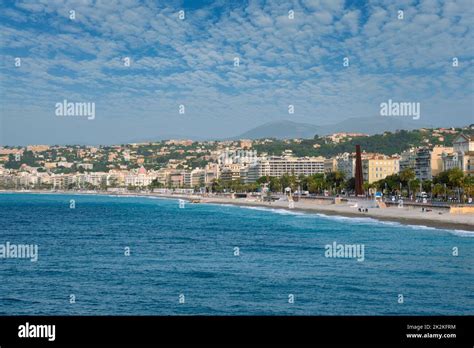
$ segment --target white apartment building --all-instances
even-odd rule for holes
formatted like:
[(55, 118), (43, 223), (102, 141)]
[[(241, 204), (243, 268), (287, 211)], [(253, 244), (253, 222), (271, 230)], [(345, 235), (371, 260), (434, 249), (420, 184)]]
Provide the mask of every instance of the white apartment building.
[(355, 157), (353, 154), (349, 153), (344, 153), (336, 157), (337, 166), (337, 170), (343, 173), (344, 173), (344, 177), (347, 179), (354, 177), (355, 177), (355, 168), (356, 162)]
[(270, 166), (267, 160), (261, 159), (256, 162), (256, 163), (249, 165), (247, 172), (246, 184), (247, 183), (251, 183), (255, 182), (261, 177), (266, 176), (270, 176)]
[(268, 162), (270, 169), (270, 176), (279, 177), (283, 176), (285, 174), (298, 176), (301, 175), (309, 176), (318, 173), (324, 173), (324, 165), (325, 157), (288, 157), (272, 156), (268, 158)]
[(324, 173), (325, 163), (325, 157), (303, 157), (281, 156), (271, 156), (267, 158), (260, 158), (256, 163), (252, 164), (248, 167), (246, 182), (250, 183), (255, 181), (262, 176), (267, 176), (280, 177), (286, 174), (298, 176), (301, 175), (309, 176), (318, 173)]
[(448, 170), (454, 168), (460, 168), (465, 174), (470, 176), (474, 175), (474, 171), (472, 169), (472, 164), (470, 164), (474, 162), (474, 137), (461, 134), (453, 141), (453, 153), (446, 153), (442, 155), (443, 170)]

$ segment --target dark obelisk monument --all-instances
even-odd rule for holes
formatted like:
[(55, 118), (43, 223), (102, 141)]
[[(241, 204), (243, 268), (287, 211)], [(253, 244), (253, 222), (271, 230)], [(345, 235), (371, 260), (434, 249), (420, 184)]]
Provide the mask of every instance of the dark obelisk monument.
[(356, 157), (355, 178), (355, 191), (357, 196), (362, 195), (364, 195), (363, 186), (363, 185), (362, 162), (361, 157), (360, 145), (356, 145)]

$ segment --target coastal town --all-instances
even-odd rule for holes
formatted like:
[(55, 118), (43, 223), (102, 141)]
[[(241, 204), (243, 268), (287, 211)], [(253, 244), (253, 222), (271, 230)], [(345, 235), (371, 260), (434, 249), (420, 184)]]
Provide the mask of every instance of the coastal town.
[[(330, 195), (352, 193), (354, 188), (355, 165), (355, 152), (346, 152), (326, 157), (322, 155), (297, 156), (292, 149), (306, 141), (300, 139), (286, 140), (266, 139), (256, 140), (243, 139), (239, 140), (217, 141), (169, 140), (165, 141), (106, 146), (67, 146), (31, 145), (23, 147), (0, 146), (0, 190), (95, 190), (118, 192), (145, 190), (161, 192), (165, 189), (183, 193), (201, 192), (242, 192), (261, 191), (263, 186), (273, 192), (282, 192), (288, 187), (303, 194), (316, 193)], [(434, 129), (424, 131), (430, 136), (421, 139), (422, 146), (414, 146), (398, 153), (387, 154), (367, 151), (362, 144), (362, 163), (364, 188), (367, 193), (374, 193), (379, 189), (385, 193), (404, 195), (413, 199), (421, 194), (459, 202), (472, 202), (474, 171), (474, 139), (471, 126), (463, 129)], [(336, 133), (317, 139), (326, 147), (366, 140), (371, 136), (358, 133)], [(320, 142), (314, 140), (311, 149), (316, 155), (321, 147)], [(270, 146), (280, 141), (280, 154)]]

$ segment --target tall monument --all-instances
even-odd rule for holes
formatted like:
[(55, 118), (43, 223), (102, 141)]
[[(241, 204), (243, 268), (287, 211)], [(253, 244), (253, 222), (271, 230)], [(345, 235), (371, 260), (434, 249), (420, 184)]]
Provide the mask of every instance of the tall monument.
[(357, 196), (362, 195), (364, 195), (363, 186), (363, 185), (362, 162), (361, 157), (360, 145), (356, 145), (356, 161), (355, 166), (356, 164), (355, 171), (355, 191)]

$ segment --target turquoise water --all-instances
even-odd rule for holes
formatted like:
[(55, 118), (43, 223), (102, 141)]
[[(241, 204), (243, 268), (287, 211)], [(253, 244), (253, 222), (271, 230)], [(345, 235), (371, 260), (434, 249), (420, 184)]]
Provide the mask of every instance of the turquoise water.
[[(205, 204), (187, 204), (181, 210), (177, 200), (154, 199), (146, 197), (119, 197), (76, 195), (0, 194), (0, 244), (38, 244), (38, 262), (32, 262), (28, 259), (0, 258), (0, 315), (316, 315), (427, 315), (474, 314), (474, 232), (452, 231), (379, 222), (371, 219), (332, 217), (274, 210)], [(364, 245), (364, 261), (360, 262), (353, 258), (325, 258), (325, 245), (334, 243)], [(75, 200), (76, 208), (70, 210), (70, 198)], [(452, 256), (453, 246), (458, 248), (459, 256)], [(130, 247), (130, 256), (125, 256), (125, 247)], [(71, 294), (75, 295), (76, 303), (70, 304)], [(403, 293), (403, 303), (398, 303), (398, 295)], [(179, 303), (179, 295), (184, 294), (184, 303)], [(289, 294), (294, 295), (294, 303), (289, 303)], [(236, 246), (241, 254), (235, 257)]]

